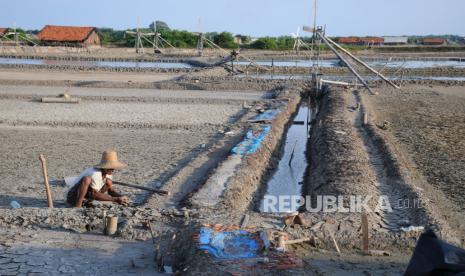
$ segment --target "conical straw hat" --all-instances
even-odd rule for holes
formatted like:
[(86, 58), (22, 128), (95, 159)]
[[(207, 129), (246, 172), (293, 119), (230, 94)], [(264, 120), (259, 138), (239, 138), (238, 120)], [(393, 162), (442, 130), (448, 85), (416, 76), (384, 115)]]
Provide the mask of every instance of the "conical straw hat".
[(102, 153), (102, 158), (100, 163), (94, 166), (95, 168), (102, 169), (120, 169), (126, 167), (127, 165), (123, 163), (118, 161), (117, 155), (116, 151), (106, 151)]

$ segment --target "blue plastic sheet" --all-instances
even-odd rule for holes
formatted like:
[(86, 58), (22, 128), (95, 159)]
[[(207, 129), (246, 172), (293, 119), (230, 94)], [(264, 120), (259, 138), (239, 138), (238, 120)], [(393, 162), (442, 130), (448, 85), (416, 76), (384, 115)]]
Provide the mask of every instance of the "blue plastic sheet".
[(270, 131), (271, 130), (271, 126), (267, 125), (262, 125), (258, 131), (250, 130), (248, 131), (245, 139), (235, 147), (232, 149), (232, 153), (235, 154), (242, 155), (246, 155), (255, 153), (261, 146), (262, 143), (266, 136)]
[(279, 114), (279, 110), (275, 109), (269, 109), (260, 114), (259, 114), (250, 122), (258, 122), (271, 121)]
[(207, 251), (217, 258), (222, 259), (233, 259), (256, 258), (261, 248), (257, 234), (248, 232), (243, 230), (226, 231), (218, 232), (206, 227), (202, 227), (200, 230), (199, 239), (199, 249)]

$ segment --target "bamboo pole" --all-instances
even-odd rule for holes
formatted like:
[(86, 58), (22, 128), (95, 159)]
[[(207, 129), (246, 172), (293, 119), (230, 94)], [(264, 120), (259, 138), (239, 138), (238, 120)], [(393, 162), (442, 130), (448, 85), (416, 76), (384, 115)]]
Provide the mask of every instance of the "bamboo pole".
[(46, 161), (44, 155), (40, 154), (39, 159), (41, 161), (42, 167), (42, 171), (44, 179), (44, 182), (46, 190), (47, 199), (49, 208), (54, 208), (53, 203), (51, 191), (49, 184), (47, 172)]
[(352, 86), (356, 84), (352, 84), (347, 82), (335, 81), (320, 79), (321, 84), (322, 83), (331, 84), (339, 85), (348, 86)]
[(360, 59), (355, 56), (335, 42), (331, 39), (327, 37), (326, 38), (326, 39), (340, 50), (349, 56), (363, 66), (369, 70), (377, 75), (386, 82), (393, 87), (397, 89), (399, 89), (401, 88), (388, 79), (383, 75), (371, 67)]
[(324, 35), (317, 31), (316, 33), (318, 34), (323, 41), (346, 66), (357, 78), (371, 94), (375, 94), (369, 86), (368, 84), (345, 59), (334, 47), (328, 40)]
[(131, 184), (115, 181), (114, 181), (111, 183), (118, 185), (133, 188), (137, 189), (142, 190), (148, 191), (163, 195), (169, 195), (171, 194), (167, 191), (156, 189), (146, 187), (137, 185)]

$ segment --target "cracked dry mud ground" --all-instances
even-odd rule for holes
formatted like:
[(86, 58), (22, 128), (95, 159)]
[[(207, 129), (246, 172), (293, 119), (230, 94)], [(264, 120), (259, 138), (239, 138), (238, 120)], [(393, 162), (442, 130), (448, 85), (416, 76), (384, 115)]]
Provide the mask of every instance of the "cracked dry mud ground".
[(0, 275), (74, 275), (78, 274), (85, 275), (157, 275), (153, 260), (153, 246), (151, 242), (127, 241), (94, 234), (79, 234), (53, 230), (26, 230), (14, 233), (11, 229), (0, 228)]

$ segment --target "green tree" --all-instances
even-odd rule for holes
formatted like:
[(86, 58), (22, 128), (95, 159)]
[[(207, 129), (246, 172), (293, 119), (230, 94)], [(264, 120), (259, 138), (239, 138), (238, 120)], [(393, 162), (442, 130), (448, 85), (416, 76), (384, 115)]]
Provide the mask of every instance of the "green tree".
[(262, 49), (273, 50), (277, 49), (277, 46), (276, 39), (271, 37), (265, 37), (257, 40), (250, 46), (255, 49)]
[(232, 34), (228, 32), (223, 32), (213, 37), (213, 42), (223, 48), (227, 48), (231, 49), (233, 48), (237, 48), (237, 44), (235, 42), (234, 38)]

